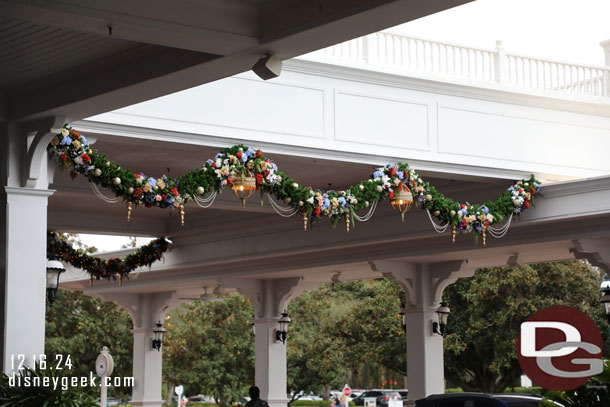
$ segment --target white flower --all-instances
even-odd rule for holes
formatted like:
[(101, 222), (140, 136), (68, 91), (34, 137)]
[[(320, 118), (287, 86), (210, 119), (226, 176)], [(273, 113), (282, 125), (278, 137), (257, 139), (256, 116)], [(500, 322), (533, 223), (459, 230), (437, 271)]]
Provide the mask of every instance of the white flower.
[(359, 188), (361, 191), (364, 190), (364, 186), (361, 184), (360, 183)]
[(299, 184), (295, 182), (296, 183), (294, 183), (291, 185), (295, 188), (298, 188), (299, 186)]
[(352, 205), (356, 205), (358, 202), (358, 200), (357, 199), (352, 197), (350, 200), (350, 202)]
[(65, 128), (62, 128), (61, 131), (62, 136), (65, 137), (69, 135), (69, 130)]
[(307, 203), (312, 204), (314, 203), (314, 198), (315, 197), (311, 196), (306, 200)]
[(401, 181), (400, 179), (396, 178), (394, 181), (394, 185), (400, 185)]
[(488, 221), (491, 223), (493, 223), (494, 219), (493, 215), (489, 214), (488, 213), (485, 217), (487, 220)]
[(79, 165), (82, 165), (83, 164), (83, 160), (81, 156), (77, 156), (74, 160), (75, 163)]
[(219, 158), (218, 158), (215, 163), (218, 168), (222, 167), (222, 160)]

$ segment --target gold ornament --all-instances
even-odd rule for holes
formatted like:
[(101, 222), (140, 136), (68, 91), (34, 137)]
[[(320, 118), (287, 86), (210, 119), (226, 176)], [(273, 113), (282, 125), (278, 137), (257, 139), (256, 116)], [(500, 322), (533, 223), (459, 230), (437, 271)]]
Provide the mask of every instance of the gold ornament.
[(305, 212), (303, 212), (303, 223), (304, 231), (307, 231), (307, 223), (308, 225), (307, 213)]
[(486, 229), (485, 227), (482, 231), (482, 242), (483, 246), (486, 246)]
[(127, 223), (129, 223), (131, 219), (131, 216), (133, 208), (132, 203), (131, 201), (127, 201), (126, 206), (126, 215)]
[(346, 225), (346, 232), (349, 233), (350, 231), (350, 220), (349, 215), (346, 215), (345, 221)]
[(180, 206), (179, 207), (181, 219), (181, 226), (184, 226), (185, 222), (185, 215), (184, 204), (182, 203), (178, 205)]
[(452, 243), (455, 244), (457, 231), (457, 227), (455, 226), (456, 225), (452, 226)]

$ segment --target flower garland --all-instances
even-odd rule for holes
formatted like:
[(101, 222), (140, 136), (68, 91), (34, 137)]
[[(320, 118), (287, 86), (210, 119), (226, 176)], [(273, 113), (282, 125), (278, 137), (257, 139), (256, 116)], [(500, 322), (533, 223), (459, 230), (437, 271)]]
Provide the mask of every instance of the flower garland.
[(318, 221), (325, 217), (329, 217), (333, 226), (342, 220), (354, 224), (354, 212), (367, 208), (374, 202), (388, 198), (392, 200), (398, 191), (407, 190), (412, 192), (415, 204), (429, 211), (439, 223), (451, 225), (453, 232), (483, 234), (486, 229), (513, 214), (518, 215), (532, 205), (540, 184), (533, 176), (514, 183), (494, 201), (488, 201), (480, 204), (460, 203), (446, 197), (425, 181), (405, 163), (398, 163), (379, 168), (367, 180), (339, 191), (322, 191), (299, 185), (296, 181), (279, 171), (275, 163), (265, 157), (261, 151), (242, 145), (233, 146), (225, 149), (199, 167), (178, 178), (154, 177), (124, 169), (101, 153), (89, 148), (86, 138), (77, 131), (66, 125), (58, 135), (50, 141), (49, 151), (62, 168), (70, 168), (73, 179), (80, 173), (90, 181), (109, 189), (129, 204), (128, 217), (131, 210), (131, 203), (148, 207), (157, 206), (163, 208), (179, 207), (183, 215), (183, 205), (190, 200), (209, 192), (222, 190), (232, 186), (237, 177), (253, 176), (256, 180), (256, 189), (263, 194), (268, 193), (302, 213), (306, 221)]
[(158, 238), (146, 245), (141, 247), (135, 252), (122, 259), (117, 258), (105, 259), (91, 256), (83, 251), (73, 248), (70, 243), (61, 239), (57, 233), (49, 231), (47, 235), (47, 256), (51, 258), (55, 257), (68, 263), (77, 268), (83, 269), (88, 272), (92, 280), (95, 279), (99, 280), (103, 278), (109, 279), (118, 277), (120, 281), (132, 271), (143, 266), (149, 266), (156, 261), (162, 258), (164, 252), (169, 249), (171, 242), (165, 238)]

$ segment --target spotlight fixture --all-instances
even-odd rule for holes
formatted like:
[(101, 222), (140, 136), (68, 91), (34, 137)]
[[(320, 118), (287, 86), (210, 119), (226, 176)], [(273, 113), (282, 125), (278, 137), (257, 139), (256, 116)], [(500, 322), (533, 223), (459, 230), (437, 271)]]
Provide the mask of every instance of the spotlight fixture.
[(275, 78), (281, 75), (282, 67), (282, 61), (280, 60), (272, 54), (267, 54), (267, 55), (259, 59), (256, 63), (252, 68), (252, 71), (263, 80), (267, 80)]

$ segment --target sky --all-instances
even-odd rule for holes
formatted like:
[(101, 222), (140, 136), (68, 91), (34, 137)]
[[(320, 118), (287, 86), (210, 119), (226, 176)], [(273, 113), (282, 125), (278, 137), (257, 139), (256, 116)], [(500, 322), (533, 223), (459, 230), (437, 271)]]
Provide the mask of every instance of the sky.
[[(479, 0), (407, 23), (387, 30), (394, 33), (473, 47), (493, 49), (497, 40), (502, 40), (505, 50), (510, 53), (589, 65), (604, 65), (604, 55), (599, 43), (610, 38), (610, 0)], [(102, 251), (116, 250), (129, 241), (129, 237), (119, 237), (99, 235), (82, 235), (83, 242), (88, 245), (93, 245)]]
[(505, 50), (510, 53), (589, 65), (604, 65), (604, 54), (599, 43), (610, 38), (610, 0), (479, 0), (410, 22), (387, 30), (395, 33), (467, 46), (494, 49), (496, 40), (502, 40)]

